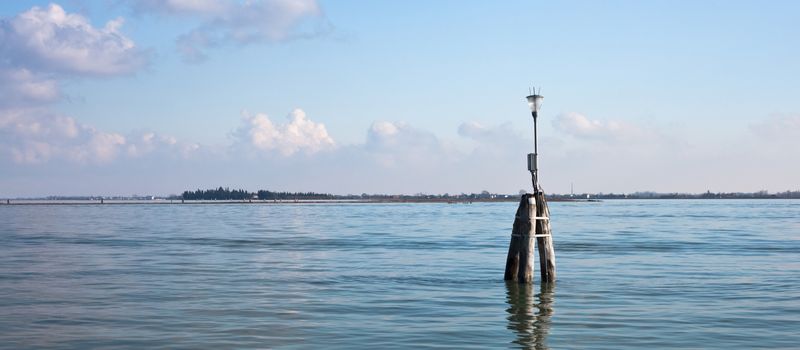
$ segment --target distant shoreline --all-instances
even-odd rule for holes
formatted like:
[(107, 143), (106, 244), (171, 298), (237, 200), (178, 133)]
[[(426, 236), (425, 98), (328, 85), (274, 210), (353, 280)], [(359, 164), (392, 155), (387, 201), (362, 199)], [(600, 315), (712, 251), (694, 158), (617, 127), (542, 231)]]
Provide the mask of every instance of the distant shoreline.
[[(326, 200), (322, 199), (298, 200), (185, 200), (176, 199), (134, 200), (102, 200), (98, 199), (82, 200), (19, 199), (2, 200), (0, 206), (75, 205), (221, 205), (225, 204), (280, 205), (305, 204), (399, 204), (423, 204), (427, 203), (452, 204), (491, 203), (517, 202), (520, 198), (512, 197), (510, 198), (478, 199), (471, 199), (461, 200), (432, 198), (434, 199), (336, 199)], [(578, 199), (548, 198), (548, 202), (602, 202), (608, 200), (673, 200), (677, 199), (694, 200), (757, 199), (794, 199), (792, 198), (629, 198), (607, 199)]]
[[(256, 204), (327, 203), (466, 203), (517, 202), (522, 192), (515, 194), (493, 193), (484, 190), (480, 193), (442, 194), (385, 194), (337, 195), (326, 193), (273, 191), (265, 190), (251, 191), (219, 187), (215, 189), (185, 191), (180, 195), (138, 195), (124, 196), (116, 195), (110, 196), (102, 195), (72, 196), (56, 195), (36, 197), (0, 197), (0, 204), (94, 204), (215, 204), (238, 203)], [(724, 192), (714, 193), (709, 191), (697, 194), (681, 193), (636, 192), (627, 194), (605, 193), (588, 193), (570, 194), (546, 193), (547, 200), (553, 202), (594, 202), (606, 200), (629, 199), (800, 199), (800, 191), (790, 191), (771, 193), (765, 190), (756, 192)]]
[(168, 200), (164, 199), (148, 200), (69, 200), (25, 199), (10, 200), (9, 202), (3, 201), (0, 206), (27, 205), (135, 205), (139, 204), (158, 205), (200, 205), (243, 204), (281, 205), (294, 204), (375, 204), (398, 203), (431, 203), (460, 204), (502, 202), (517, 202), (519, 198), (509, 198), (507, 199), (487, 199), (465, 200), (416, 199), (338, 199), (326, 200), (322, 199), (298, 200), (185, 200)]

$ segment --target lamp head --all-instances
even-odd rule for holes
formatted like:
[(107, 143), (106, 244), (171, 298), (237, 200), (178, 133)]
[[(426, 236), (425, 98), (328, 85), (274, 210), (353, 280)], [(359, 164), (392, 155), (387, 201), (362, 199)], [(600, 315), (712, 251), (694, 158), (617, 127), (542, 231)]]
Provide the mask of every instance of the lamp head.
[(543, 101), (543, 95), (534, 94), (526, 97), (530, 108), (532, 112), (537, 113), (539, 110)]

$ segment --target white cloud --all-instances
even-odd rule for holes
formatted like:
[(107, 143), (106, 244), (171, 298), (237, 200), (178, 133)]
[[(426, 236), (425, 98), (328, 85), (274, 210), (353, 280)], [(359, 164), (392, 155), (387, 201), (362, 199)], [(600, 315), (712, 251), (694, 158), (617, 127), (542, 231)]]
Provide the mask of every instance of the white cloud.
[(366, 142), (363, 146), (366, 150), (379, 152), (380, 151), (388, 151), (402, 153), (408, 153), (414, 150), (422, 150), (429, 151), (441, 148), (441, 144), (438, 138), (434, 134), (424, 130), (418, 129), (403, 121), (374, 121), (370, 126), (367, 132)]
[(242, 2), (225, 0), (146, 0), (131, 2), (136, 11), (194, 18), (200, 19), (200, 24), (191, 31), (180, 36), (177, 40), (177, 49), (187, 62), (197, 62), (206, 59), (205, 49), (231, 42), (240, 45), (269, 42), (276, 42), (297, 38), (319, 36), (322, 31), (319, 26), (306, 26), (308, 20), (321, 18), (322, 12), (316, 0), (278, 0), (246, 1)]
[(477, 122), (471, 121), (469, 122), (464, 122), (459, 126), (458, 131), (459, 135), (470, 138), (480, 139), (484, 137), (488, 131), (486, 127)]
[(100, 131), (88, 126), (79, 124), (72, 118), (57, 114), (44, 110), (34, 108), (32, 109), (17, 109), (0, 111), (0, 145), (7, 150), (14, 161), (18, 163), (42, 163), (54, 158), (59, 158), (79, 162), (107, 162), (113, 160), (117, 154), (120, 147), (127, 142), (122, 135)]
[(55, 80), (36, 74), (25, 68), (18, 68), (16, 69), (0, 69), (0, 108), (7, 108), (13, 106), (28, 106), (54, 102), (60, 98), (60, 94), (57, 83)]
[(311, 154), (335, 148), (335, 143), (328, 133), (324, 124), (314, 122), (308, 119), (305, 112), (300, 109), (296, 109), (289, 114), (287, 123), (273, 123), (266, 114), (260, 113), (253, 115), (245, 114), (242, 126), (234, 132), (234, 136), (242, 143), (263, 153), (276, 151), (285, 156), (289, 156), (301, 151), (307, 154)]
[(53, 152), (52, 147), (50, 144), (43, 142), (30, 141), (21, 146), (11, 147), (9, 150), (15, 163), (29, 163), (27, 164), (41, 163), (49, 159)]
[(428, 150), (441, 147), (439, 140), (434, 134), (415, 128), (404, 122), (374, 121), (368, 130), (366, 143), (365, 147), (369, 150), (377, 151), (382, 150), (400, 150), (411, 151), (417, 149), (423, 149)]
[(79, 132), (79, 127), (74, 119), (60, 115), (51, 113), (47, 110), (36, 108), (22, 108), (20, 109), (11, 109), (0, 111), (0, 131), (6, 132), (12, 135), (23, 137), (47, 139), (49, 138), (64, 139), (76, 138)]
[(375, 121), (371, 126), (369, 130), (369, 135), (374, 137), (383, 138), (391, 137), (397, 134), (400, 130), (400, 128), (405, 128), (405, 123), (394, 123), (386, 121)]
[(96, 28), (84, 17), (78, 14), (68, 13), (57, 4), (51, 4), (45, 8), (36, 6), (12, 18), (0, 22), (0, 52), (11, 66), (26, 68), (42, 73), (56, 73), (80, 75), (111, 75), (131, 73), (143, 66), (147, 59), (146, 54), (137, 48), (133, 42), (119, 31), (124, 19), (120, 18), (108, 22), (103, 28)]
[(521, 135), (513, 129), (511, 123), (506, 123), (495, 126), (486, 126), (478, 122), (470, 121), (461, 124), (458, 129), (459, 135), (479, 142), (483, 144), (494, 145), (515, 146), (525, 142)]
[(585, 139), (618, 140), (636, 138), (646, 135), (647, 131), (632, 124), (621, 121), (616, 121), (612, 120), (608, 121), (592, 120), (579, 113), (572, 112), (558, 115), (553, 121), (553, 125), (555, 129), (572, 136)]
[(190, 158), (203, 148), (199, 143), (192, 143), (182, 142), (171, 136), (158, 134), (152, 131), (148, 131), (127, 138), (126, 147), (127, 156), (134, 158), (141, 158), (146, 156), (159, 155), (165, 155), (171, 158)]
[(362, 148), (380, 165), (386, 167), (416, 167), (427, 168), (434, 164), (440, 164), (447, 159), (445, 155), (449, 150), (433, 133), (415, 128), (405, 122), (374, 121), (368, 130), (366, 141)]
[(108, 162), (114, 160), (119, 152), (121, 147), (125, 145), (126, 141), (125, 137), (119, 134), (103, 132), (90, 128), (84, 128), (89, 139), (86, 143), (73, 146), (72, 148), (67, 148), (65, 151), (68, 157), (81, 162), (88, 161), (101, 162), (99, 163)]
[(134, 6), (137, 10), (148, 11), (153, 11), (179, 15), (196, 14), (209, 16), (215, 13), (220, 13), (226, 11), (229, 6), (233, 5), (231, 1), (209, 0), (139, 0), (134, 2)]
[(184, 158), (189, 157), (201, 147), (196, 144), (182, 143), (171, 137), (148, 132), (139, 135), (125, 136), (118, 133), (99, 130), (89, 125), (79, 123), (73, 118), (49, 111), (42, 108), (16, 108), (0, 110), (0, 157), (7, 156), (16, 163), (39, 164), (54, 160), (60, 160), (82, 164), (89, 163), (106, 163), (111, 162), (123, 156), (134, 158), (155, 154), (162, 154)]
[(525, 153), (532, 151), (533, 146), (532, 139), (526, 139), (520, 133), (513, 129), (511, 122), (493, 126), (487, 126), (477, 122), (472, 121), (463, 123), (458, 127), (458, 134), (473, 141), (475, 146), (471, 155), (473, 162), (479, 162), (491, 167), (502, 167), (502, 164), (517, 161), (524, 158)]

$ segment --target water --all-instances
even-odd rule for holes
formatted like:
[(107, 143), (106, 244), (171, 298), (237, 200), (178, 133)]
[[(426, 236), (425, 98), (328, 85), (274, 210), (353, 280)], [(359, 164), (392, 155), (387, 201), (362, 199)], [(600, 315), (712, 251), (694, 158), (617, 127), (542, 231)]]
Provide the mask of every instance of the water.
[(800, 346), (800, 201), (788, 200), (633, 200), (596, 203), (550, 203), (559, 275), (556, 285), (537, 285), (529, 287), (503, 283), (502, 276), (516, 203), (473, 204), (207, 205), (124, 205), (0, 206), (0, 348), (347, 348), (548, 348), (637, 349), (645, 347), (672, 348), (795, 348)]

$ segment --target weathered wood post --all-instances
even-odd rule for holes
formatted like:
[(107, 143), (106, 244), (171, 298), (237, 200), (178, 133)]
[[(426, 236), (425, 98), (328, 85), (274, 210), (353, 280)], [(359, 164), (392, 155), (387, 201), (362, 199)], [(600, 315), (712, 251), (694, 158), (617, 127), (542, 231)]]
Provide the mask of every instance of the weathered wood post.
[(537, 117), (543, 98), (539, 93), (533, 91), (527, 98), (534, 122), (534, 153), (530, 153), (527, 158), (528, 168), (532, 175), (533, 194), (526, 194), (522, 196), (517, 212), (512, 230), (512, 235), (508, 253), (504, 279), (516, 281), (520, 283), (531, 283), (533, 272), (533, 257), (534, 237), (538, 246), (542, 283), (554, 282), (556, 277), (555, 258), (549, 212), (544, 194), (538, 183), (538, 150)]
[(515, 218), (507, 258), (504, 279), (508, 281), (516, 281), (520, 283), (531, 283), (534, 269), (534, 240), (536, 225), (533, 224), (536, 214), (535, 196), (528, 194), (524, 194), (521, 198), (519, 206)]
[(556, 270), (555, 257), (550, 220), (549, 209), (543, 191), (538, 191), (535, 196), (536, 200), (536, 226), (535, 230), (536, 234), (536, 240), (539, 256), (541, 278), (542, 284), (556, 281)]
[(514, 221), (505, 270), (504, 279), (521, 283), (531, 283), (534, 270), (534, 244), (538, 249), (541, 279), (543, 283), (555, 282), (556, 276), (556, 270), (555, 257), (551, 226), (549, 220), (549, 209), (543, 192), (538, 190), (536, 194), (526, 194), (522, 196)]

